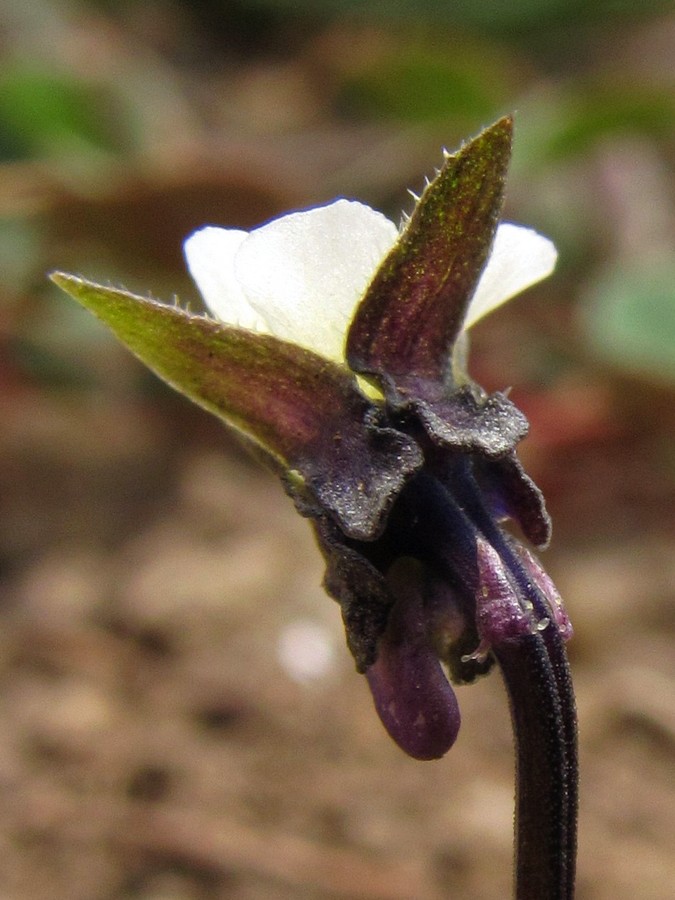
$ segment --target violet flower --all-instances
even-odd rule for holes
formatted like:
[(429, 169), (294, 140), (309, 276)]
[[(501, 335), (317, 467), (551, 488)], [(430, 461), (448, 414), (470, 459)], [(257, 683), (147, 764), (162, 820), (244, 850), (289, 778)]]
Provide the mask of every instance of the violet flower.
[(488, 311), (552, 272), (557, 254), (549, 240), (526, 228), (499, 223), (512, 136), (512, 119), (503, 118), (451, 156), (423, 192), (401, 232), (381, 214), (347, 199), (282, 217), (251, 232), (208, 227), (193, 234), (184, 245), (188, 266), (214, 319), (57, 273), (53, 280), (111, 326), (118, 336), (164, 379), (239, 430), (279, 475), (301, 514), (310, 520), (326, 563), (325, 589), (340, 603), (349, 649), (369, 684), (379, 716), (391, 736), (406, 753), (418, 759), (440, 758), (456, 740), (460, 718), (452, 683), (471, 682), (498, 661), (509, 692), (518, 748), (518, 897), (572, 897), (576, 799), (576, 724), (563, 641), (572, 633), (559, 596), (535, 557), (503, 525), (510, 520), (536, 548), (548, 544), (550, 524), (541, 494), (521, 466), (514, 449), (527, 432), (527, 420), (504, 393), (487, 394), (466, 372), (466, 329)]
[[(488, 599), (485, 627), (474, 609), (487, 581), (503, 564), (470, 517), (438, 511), (440, 517), (452, 516), (453, 531), (442, 543), (456, 545), (457, 560), (432, 559), (429, 554), (450, 552), (420, 524), (413, 526), (392, 509), (387, 525), (380, 504), (413, 505), (412, 519), (427, 517), (416, 498), (423, 481), (439, 508), (453, 503), (453, 481), (479, 478), (496, 512), (520, 518), (536, 544), (548, 540), (548, 524), (538, 492), (517, 465), (512, 449), (525, 432), (525, 420), (502, 394), (489, 398), (470, 382), (458, 359), (451, 369), (454, 344), (483, 315), (551, 272), (557, 255), (550, 241), (530, 229), (511, 224), (495, 225), (502, 195), (498, 184), (463, 200), (484, 205), (479, 217), (446, 202), (448, 172), (428, 186), (403, 234), (383, 215), (358, 202), (345, 200), (278, 218), (250, 233), (208, 226), (189, 237), (184, 247), (188, 266), (211, 313), (223, 322), (292, 341), (363, 376), (378, 376), (375, 384), (360, 383), (373, 402), (368, 412), (373, 437), (378, 419), (383, 440), (393, 442), (401, 456), (399, 480), (387, 487), (378, 480), (376, 497), (365, 496), (366, 476), (357, 499), (361, 507), (336, 526), (335, 511), (305, 492), (292, 491), (312, 521), (327, 562), (326, 587), (342, 605), (349, 645), (372, 690), (379, 715), (390, 734), (407, 753), (419, 759), (439, 758), (454, 741), (460, 723), (456, 700), (440, 663), (446, 663), (457, 681), (470, 681), (490, 664), (489, 618), (497, 598)], [(475, 150), (445, 163), (456, 179), (474, 178)], [(358, 453), (341, 461), (337, 486), (348, 469), (358, 484), (365, 462)], [(511, 613), (528, 631), (539, 626), (530, 607), (525, 614)], [(403, 574), (396, 561), (407, 557), (418, 561)], [(390, 325), (383, 318), (391, 309), (397, 317)], [(440, 230), (427, 224), (438, 214)], [(414, 280), (405, 270), (415, 265)]]

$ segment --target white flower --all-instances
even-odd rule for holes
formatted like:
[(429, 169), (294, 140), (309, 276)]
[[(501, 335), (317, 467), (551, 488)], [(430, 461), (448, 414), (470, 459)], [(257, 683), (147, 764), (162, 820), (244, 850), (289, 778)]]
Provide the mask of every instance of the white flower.
[[(377, 269), (400, 235), (396, 226), (382, 214), (361, 203), (342, 199), (321, 207), (288, 214), (249, 232), (207, 226), (189, 236), (184, 247), (188, 268), (212, 314), (225, 323), (272, 335), (303, 346), (338, 363), (344, 363), (344, 346), (347, 330), (355, 311)], [(465, 330), (490, 311), (551, 273), (558, 257), (553, 243), (530, 228), (504, 223), (498, 227), (492, 251), (472, 299), (464, 323)]]

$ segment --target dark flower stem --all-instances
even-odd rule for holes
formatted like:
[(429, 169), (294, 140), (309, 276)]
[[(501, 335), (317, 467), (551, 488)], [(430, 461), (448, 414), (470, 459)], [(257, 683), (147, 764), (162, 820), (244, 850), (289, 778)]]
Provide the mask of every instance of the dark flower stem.
[(578, 773), (575, 706), (565, 648), (557, 629), (549, 627), (544, 632), (527, 636), (494, 649), (504, 680), (509, 698), (516, 748), (515, 875), (515, 900), (571, 900), (574, 896)]
[[(570, 900), (574, 897), (577, 841), (578, 777), (577, 718), (573, 686), (564, 640), (558, 628), (551, 622), (542, 631), (492, 646), (492, 651), (500, 666), (509, 699), (516, 753), (515, 863), (515, 900)], [(538, 592), (532, 590), (531, 580), (512, 551), (512, 542), (498, 527), (488, 512), (465, 463), (463, 477), (456, 481), (465, 507), (476, 524), (498, 550), (524, 595), (531, 602), (536, 619), (543, 621), (551, 614)]]

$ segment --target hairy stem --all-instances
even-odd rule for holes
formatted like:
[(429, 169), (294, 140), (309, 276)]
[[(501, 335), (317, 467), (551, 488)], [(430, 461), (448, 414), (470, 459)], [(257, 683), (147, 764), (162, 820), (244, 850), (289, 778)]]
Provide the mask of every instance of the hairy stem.
[(504, 643), (494, 651), (501, 668), (510, 703), (516, 749), (515, 874), (515, 900), (573, 900), (575, 878), (577, 792), (578, 778), (575, 704), (563, 641), (555, 628), (548, 627), (543, 633), (526, 636), (516, 641)]

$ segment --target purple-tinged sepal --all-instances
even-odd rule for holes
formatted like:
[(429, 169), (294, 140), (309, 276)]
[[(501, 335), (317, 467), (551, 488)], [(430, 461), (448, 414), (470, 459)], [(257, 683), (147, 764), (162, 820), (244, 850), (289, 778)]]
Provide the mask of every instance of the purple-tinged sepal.
[(512, 642), (541, 630), (549, 624), (547, 619), (536, 621), (533, 604), (522, 593), (513, 574), (509, 570), (499, 554), (490, 543), (479, 536), (477, 545), (478, 588), (476, 594), (476, 623), (480, 641), (479, 645), (468, 658), (480, 661), (486, 657), (493, 647)]
[(406, 481), (422, 464), (422, 453), (413, 439), (381, 422), (381, 413), (359, 390), (352, 374), (344, 367), (299, 346), (270, 335), (238, 328), (185, 310), (57, 272), (52, 277), (56, 283), (108, 325), (127, 347), (169, 384), (240, 431), (267, 453), (277, 470), (296, 473), (294, 488), (315, 498), (320, 508), (334, 516), (348, 536), (366, 540), (374, 538), (383, 528), (388, 511)]
[(493, 458), (510, 452), (528, 431), (526, 417), (501, 393), (488, 396), (463, 373), (462, 384), (456, 384), (453, 369), (454, 349), (494, 241), (503, 199), (505, 179), (511, 150), (512, 120), (506, 116), (447, 159), (442, 169), (424, 191), (402, 235), (376, 273), (352, 321), (347, 338), (347, 359), (352, 370), (378, 379), (390, 409), (417, 420), (433, 442), (449, 449), (483, 453)]
[(511, 519), (519, 526), (528, 541), (540, 549), (544, 549), (548, 546), (551, 535), (551, 521), (546, 509), (543, 494), (534, 482), (525, 472), (515, 452), (511, 452), (498, 458), (484, 458), (476, 460), (474, 472), (486, 502), (497, 521)]
[(381, 377), (386, 391), (391, 384), (395, 388), (398, 378), (415, 378), (437, 384), (446, 382), (451, 365), (452, 348), (461, 330), (469, 305), (492, 246), (502, 206), (506, 176), (511, 150), (513, 124), (511, 117), (504, 117), (454, 154), (448, 155), (438, 176), (426, 187), (398, 241), (381, 264), (356, 312), (348, 333), (347, 360), (353, 371)]
[[(312, 520), (316, 537), (326, 563), (324, 586), (326, 590), (340, 605), (346, 636), (347, 644), (355, 662), (357, 671), (363, 674), (377, 659), (379, 641), (385, 631), (394, 599), (383, 573), (392, 563), (392, 555), (386, 546), (386, 536), (378, 542), (359, 543), (348, 540), (330, 517), (323, 515), (313, 515)], [(370, 552), (382, 558), (379, 566), (366, 555)], [(384, 541), (385, 548), (379, 548)]]
[(551, 620), (557, 629), (564, 641), (568, 641), (573, 635), (573, 628), (563, 602), (562, 598), (555, 585), (538, 560), (531, 552), (521, 545), (516, 545), (517, 552), (523, 565), (533, 581), (535, 586), (543, 596), (549, 611)]
[(404, 387), (399, 383), (399, 391), (404, 389), (410, 396), (401, 407), (417, 419), (433, 443), (451, 450), (482, 454), (490, 458), (497, 458), (509, 453), (528, 432), (528, 420), (503, 393), (498, 392), (488, 395), (473, 383), (465, 384), (451, 392), (443, 385), (424, 384), (416, 394), (415, 379), (406, 379)]

